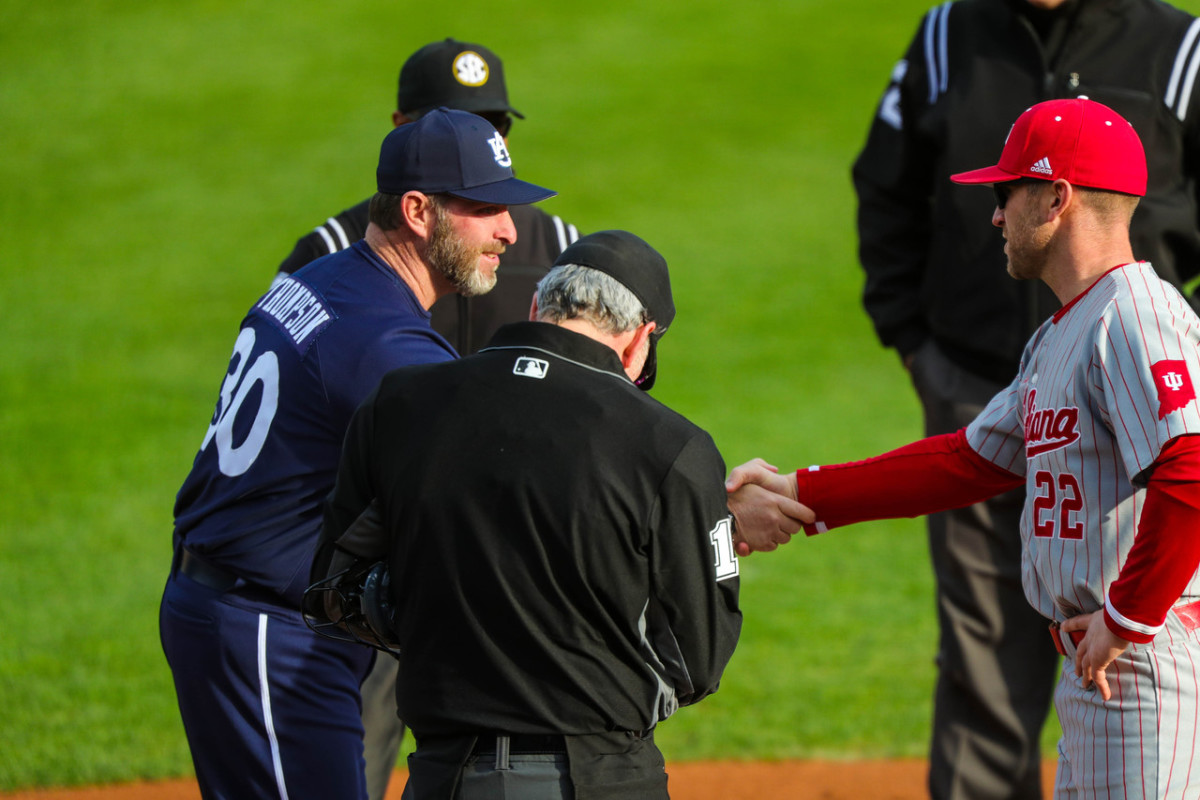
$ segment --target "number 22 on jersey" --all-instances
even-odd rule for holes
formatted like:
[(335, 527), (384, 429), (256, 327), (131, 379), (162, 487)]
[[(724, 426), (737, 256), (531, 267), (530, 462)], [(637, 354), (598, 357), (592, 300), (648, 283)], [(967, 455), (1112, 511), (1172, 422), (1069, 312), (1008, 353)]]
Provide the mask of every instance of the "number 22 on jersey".
[(1078, 518), (1083, 509), (1084, 504), (1078, 481), (1071, 473), (1059, 473), (1056, 478), (1050, 471), (1038, 470), (1034, 476), (1034, 484), (1037, 492), (1033, 499), (1033, 517), (1034, 533), (1035, 537), (1052, 538), (1057, 534), (1060, 539), (1078, 540), (1083, 538), (1083, 524)]

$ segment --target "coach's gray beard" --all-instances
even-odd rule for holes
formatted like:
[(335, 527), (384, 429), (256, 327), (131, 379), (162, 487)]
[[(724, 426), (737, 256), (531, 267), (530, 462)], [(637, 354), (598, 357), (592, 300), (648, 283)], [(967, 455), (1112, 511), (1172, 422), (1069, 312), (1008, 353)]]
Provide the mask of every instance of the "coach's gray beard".
[[(478, 261), (483, 249), (469, 247), (454, 231), (447, 212), (435, 205), (435, 223), (431, 234), (427, 257), (432, 268), (452, 282), (458, 294), (468, 297), (486, 294), (494, 287), (497, 279), (496, 274), (488, 275), (479, 269)], [(497, 242), (492, 245), (498, 251), (503, 251), (504, 243)]]

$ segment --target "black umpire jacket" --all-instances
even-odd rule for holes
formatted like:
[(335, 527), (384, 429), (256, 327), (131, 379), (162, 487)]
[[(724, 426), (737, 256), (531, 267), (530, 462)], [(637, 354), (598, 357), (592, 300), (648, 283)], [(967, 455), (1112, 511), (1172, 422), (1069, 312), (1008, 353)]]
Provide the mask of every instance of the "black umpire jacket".
[[(470, 298), (454, 294), (441, 299), (432, 307), (432, 327), (464, 355), (475, 352), (487, 343), (501, 325), (528, 319), (531, 301), (538, 281), (545, 275), (560, 253), (580, 236), (575, 227), (533, 205), (509, 207), (518, 239), (501, 254), (497, 285), (485, 295)], [(291, 274), (315, 259), (346, 248), (363, 237), (367, 228), (369, 199), (336, 215), (297, 241), (292, 251), (279, 267), (279, 275)]]
[(950, 174), (995, 164), (1010, 126), (1027, 107), (1044, 100), (1085, 95), (1113, 108), (1131, 122), (1145, 145), (1149, 171), (1148, 191), (1132, 221), (1134, 256), (1151, 262), (1161, 277), (1179, 286), (1200, 271), (1197, 177), (1200, 173), (1200, 100), (1192, 83), (1199, 58), (1194, 17), (1156, 0), (1070, 0), (1053, 13), (1040, 13), (1024, 0), (961, 0), (936, 6), (925, 16), (903, 60), (897, 65), (852, 174), (859, 199), (860, 258), (866, 273), (864, 303), (882, 343), (906, 355), (931, 336), (963, 368), (1003, 384), (1012, 379), (1027, 337), (1059, 304), (1040, 281), (1017, 282), (1006, 274), (1002, 235), (990, 222), (995, 200), (984, 188), (952, 184)]
[(398, 711), (418, 739), (493, 731), (574, 735), (651, 729), (680, 705), (692, 704), (714, 691), (739, 637), (738, 580), (723, 482), (726, 468), (709, 434), (633, 386), (612, 349), (560, 326), (527, 322), (502, 327), (486, 349), (461, 361), (393, 370), (353, 416), (312, 577), (320, 580), (334, 543), (375, 500), (385, 528), (355, 555), (371, 558), (389, 550), (399, 652)]

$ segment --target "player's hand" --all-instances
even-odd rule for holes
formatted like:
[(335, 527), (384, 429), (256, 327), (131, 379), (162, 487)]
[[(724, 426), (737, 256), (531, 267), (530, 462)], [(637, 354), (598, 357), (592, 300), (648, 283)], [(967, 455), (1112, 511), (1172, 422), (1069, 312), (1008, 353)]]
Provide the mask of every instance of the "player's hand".
[(1081, 678), (1085, 689), (1094, 684), (1106, 701), (1111, 699), (1111, 690), (1107, 680), (1106, 667), (1129, 646), (1130, 642), (1112, 633), (1105, 622), (1103, 611), (1097, 611), (1070, 618), (1061, 624), (1061, 630), (1067, 633), (1074, 631), (1087, 631), (1084, 637), (1077, 645), (1074, 668), (1075, 674)]
[(789, 541), (792, 535), (800, 530), (802, 523), (812, 523), (815, 517), (811, 510), (796, 500), (796, 487), (795, 474), (779, 475), (776, 467), (757, 458), (734, 469), (727, 480), (728, 506), (736, 521), (734, 543), (737, 554), (744, 557), (754, 552), (768, 552)]

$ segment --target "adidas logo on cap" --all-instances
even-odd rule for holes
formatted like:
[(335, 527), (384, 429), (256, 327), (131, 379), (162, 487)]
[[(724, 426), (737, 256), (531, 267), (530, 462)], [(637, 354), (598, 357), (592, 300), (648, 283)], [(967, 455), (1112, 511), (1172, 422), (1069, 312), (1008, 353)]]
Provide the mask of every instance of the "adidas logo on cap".
[(960, 184), (992, 184), (1014, 180), (1022, 176), (1051, 181), (1060, 178), (1082, 187), (1137, 196), (1145, 196), (1147, 179), (1145, 152), (1137, 133), (1130, 124), (1115, 111), (1104, 105), (1081, 97), (1047, 101), (1034, 105), (1019, 116), (1011, 129), (998, 162), (993, 166), (950, 175), (951, 180)]

